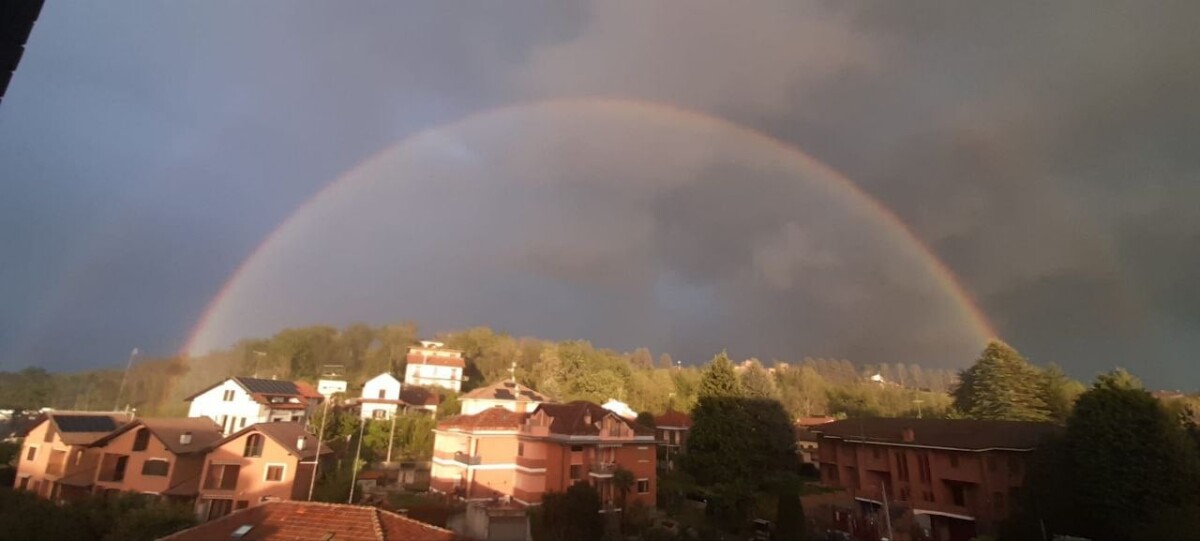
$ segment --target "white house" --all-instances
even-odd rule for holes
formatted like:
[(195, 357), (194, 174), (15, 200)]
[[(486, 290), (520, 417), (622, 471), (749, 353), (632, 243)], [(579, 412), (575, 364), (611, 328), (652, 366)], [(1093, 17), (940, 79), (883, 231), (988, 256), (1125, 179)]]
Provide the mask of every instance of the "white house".
[(446, 348), (442, 342), (422, 341), (420, 346), (412, 346), (408, 352), (404, 383), (408, 385), (424, 386), (428, 387), (437, 386), (459, 392), (464, 378), (463, 373), (465, 362), (460, 351)]
[(185, 399), (191, 402), (188, 417), (208, 417), (221, 426), (222, 433), (227, 435), (250, 425), (266, 422), (306, 422), (321, 401), (322, 396), (306, 384), (289, 381), (241, 377), (234, 377), (215, 384)]
[(385, 419), (395, 415), (402, 404), (401, 397), (401, 382), (389, 373), (382, 373), (364, 383), (361, 397), (359, 401), (360, 407), (360, 414), (362, 418)]
[(495, 407), (499, 407), (518, 413), (531, 413), (542, 403), (552, 400), (541, 393), (530, 388), (510, 380), (505, 380), (491, 385), (473, 390), (462, 396), (460, 400), (462, 415), (473, 415)]

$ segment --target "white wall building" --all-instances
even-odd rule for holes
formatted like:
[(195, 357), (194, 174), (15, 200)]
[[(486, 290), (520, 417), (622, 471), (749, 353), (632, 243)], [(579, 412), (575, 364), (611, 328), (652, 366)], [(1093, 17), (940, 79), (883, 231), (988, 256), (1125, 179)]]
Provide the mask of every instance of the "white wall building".
[(241, 377), (234, 377), (218, 383), (189, 397), (184, 401), (191, 401), (188, 417), (209, 417), (220, 426), (223, 434), (228, 435), (249, 425), (265, 422), (306, 422), (322, 399), (321, 395), (305, 384), (288, 381)]
[(401, 400), (401, 382), (389, 373), (382, 373), (364, 383), (361, 399), (359, 400), (361, 417), (365, 419), (386, 419), (396, 414), (403, 404)]
[(463, 379), (463, 372), (465, 364), (461, 351), (448, 349), (440, 342), (422, 341), (420, 346), (411, 347), (407, 356), (404, 384), (429, 387), (436, 386), (460, 392)]

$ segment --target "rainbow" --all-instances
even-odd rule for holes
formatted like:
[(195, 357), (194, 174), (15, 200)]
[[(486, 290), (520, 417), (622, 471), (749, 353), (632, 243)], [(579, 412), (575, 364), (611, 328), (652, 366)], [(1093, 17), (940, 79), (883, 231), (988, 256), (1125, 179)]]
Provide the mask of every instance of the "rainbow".
[(997, 335), (988, 319), (955, 275), (919, 237), (893, 212), (843, 174), (794, 146), (753, 128), (705, 113), (662, 103), (631, 99), (587, 97), (556, 99), (514, 104), (478, 112), (452, 122), (432, 127), (405, 137), (375, 153), (341, 175), (303, 203), (264, 239), (239, 266), (207, 305), (196, 325), (189, 334), (180, 355), (197, 354), (206, 330), (242, 275), (294, 222), (324, 199), (354, 183), (350, 181), (394, 150), (424, 139), (434, 138), (492, 116), (529, 110), (568, 110), (579, 107), (606, 107), (626, 109), (647, 118), (652, 117), (667, 122), (727, 131), (758, 145), (763, 145), (787, 157), (795, 167), (814, 172), (832, 189), (859, 204), (887, 226), (887, 231), (898, 241), (914, 250), (927, 270), (953, 299), (981, 343)]

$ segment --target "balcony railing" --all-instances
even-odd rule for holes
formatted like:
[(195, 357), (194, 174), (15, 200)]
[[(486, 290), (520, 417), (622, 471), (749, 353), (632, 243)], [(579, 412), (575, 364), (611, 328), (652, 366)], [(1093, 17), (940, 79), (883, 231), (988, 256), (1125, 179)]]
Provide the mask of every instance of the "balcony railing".
[(602, 477), (611, 477), (617, 468), (616, 462), (597, 461), (590, 464), (589, 474), (593, 476)]
[(481, 456), (473, 456), (466, 453), (460, 452), (456, 452), (454, 455), (454, 460), (462, 464), (469, 465), (479, 465), (482, 461)]
[(516, 459), (516, 464), (521, 467), (536, 469), (542, 469), (546, 467), (546, 459), (525, 457), (518, 456)]

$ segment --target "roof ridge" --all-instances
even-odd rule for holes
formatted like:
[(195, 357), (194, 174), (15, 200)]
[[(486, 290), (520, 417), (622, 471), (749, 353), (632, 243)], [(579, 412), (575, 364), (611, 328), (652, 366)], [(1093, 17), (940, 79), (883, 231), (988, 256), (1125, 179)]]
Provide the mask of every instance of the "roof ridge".
[(385, 532), (382, 526), (377, 508), (372, 507), (370, 513), (372, 525), (374, 531), (377, 539), (386, 541), (387, 537)]

